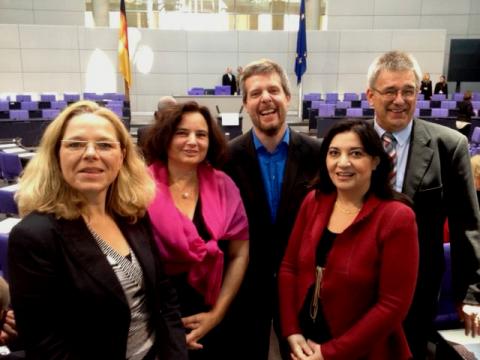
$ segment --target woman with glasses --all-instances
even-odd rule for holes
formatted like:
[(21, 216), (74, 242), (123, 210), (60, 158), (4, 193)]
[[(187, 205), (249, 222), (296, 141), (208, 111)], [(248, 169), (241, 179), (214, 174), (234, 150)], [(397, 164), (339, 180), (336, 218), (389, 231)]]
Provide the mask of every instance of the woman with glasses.
[(326, 360), (330, 359), (347, 360), (408, 360), (411, 356), (402, 325), (412, 299), (415, 286), (418, 263), (417, 229), (413, 210), (403, 202), (403, 196), (392, 191), (391, 180), (392, 164), (384, 150), (380, 139), (372, 126), (362, 120), (341, 121), (332, 128), (322, 142), (319, 176), (312, 191), (307, 195), (298, 214), (279, 273), (279, 299), (282, 333), (287, 338), (293, 359)]
[(12, 300), (19, 333), (25, 345), (27, 358), (38, 359), (187, 359), (185, 335), (180, 319), (175, 293), (163, 273), (158, 252), (152, 238), (146, 210), (154, 195), (154, 183), (133, 144), (130, 136), (120, 120), (113, 112), (92, 102), (84, 101), (69, 105), (46, 129), (36, 155), (29, 163), (21, 179), (16, 199), (23, 219), (11, 232), (9, 240), (9, 271)]

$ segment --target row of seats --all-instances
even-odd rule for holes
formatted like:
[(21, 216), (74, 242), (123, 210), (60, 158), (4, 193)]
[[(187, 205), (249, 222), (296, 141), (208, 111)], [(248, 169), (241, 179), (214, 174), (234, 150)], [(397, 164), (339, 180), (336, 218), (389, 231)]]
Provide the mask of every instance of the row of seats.
[[(15, 110), (28, 110), (51, 109), (62, 109), (74, 102), (68, 102), (64, 100), (48, 101), (25, 101), (21, 102), (15, 101), (4, 101), (0, 100), (0, 111)], [(103, 106), (116, 107), (129, 107), (129, 103), (125, 101), (117, 100), (96, 100), (96, 102)]]
[(187, 94), (191, 96), (212, 95), (231, 95), (231, 88), (229, 85), (223, 86), (224, 85), (219, 85), (212, 89), (208, 89), (201, 87), (192, 87), (192, 88), (188, 90)]
[[(325, 94), (325, 98), (322, 98), (322, 93), (308, 93), (304, 95), (303, 99), (310, 101), (318, 101), (323, 100), (328, 103), (335, 103), (340, 100), (339, 93), (333, 92)], [(343, 94), (343, 101), (364, 100), (368, 99), (365, 92), (359, 94), (354, 92), (347, 92)], [(449, 100), (445, 94), (433, 94), (430, 100), (437, 101), (442, 101)], [(450, 100), (455, 101), (463, 101), (463, 93), (454, 93), (450, 95)], [(480, 101), (480, 92), (472, 92), (472, 101)], [(424, 94), (417, 94), (417, 100), (424, 100)]]
[[(84, 92), (82, 98), (85, 100), (99, 101), (104, 100), (125, 101), (125, 95), (122, 93), (102, 93)], [(70, 93), (64, 93), (61, 98), (55, 94), (41, 94), (35, 98), (41, 101), (47, 101), (51, 102), (61, 100), (68, 102), (75, 102), (81, 100), (81, 95), (77, 93), (74, 94)], [(16, 95), (9, 95), (3, 98), (5, 99), (3, 100), (20, 102), (31, 101), (35, 96), (28, 94), (18, 94)]]

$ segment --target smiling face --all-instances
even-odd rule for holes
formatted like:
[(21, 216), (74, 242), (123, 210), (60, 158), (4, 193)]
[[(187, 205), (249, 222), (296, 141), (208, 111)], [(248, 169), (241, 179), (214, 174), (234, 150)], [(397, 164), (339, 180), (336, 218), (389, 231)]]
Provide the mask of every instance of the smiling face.
[(382, 94), (391, 89), (401, 90), (404, 89), (416, 89), (415, 75), (413, 71), (392, 71), (382, 70), (379, 74), (373, 88), (367, 89), (367, 97), (370, 104), (375, 108), (375, 117), (377, 122), (384, 130), (392, 132), (398, 131), (404, 129), (413, 118), (416, 105), (416, 96), (409, 98), (402, 97), (401, 92), (398, 91), (394, 99), (388, 99)]
[(367, 192), (370, 187), (372, 173), (379, 163), (379, 158), (370, 156), (366, 153), (358, 135), (352, 131), (348, 131), (336, 135), (331, 142), (327, 153), (326, 164), (329, 176), (339, 193), (343, 192), (361, 198)]
[(290, 100), (290, 96), (286, 95), (282, 86), (280, 76), (276, 73), (269, 73), (267, 74), (260, 74), (251, 76), (245, 81), (246, 99), (244, 104), (249, 115), (256, 130), (268, 136), (273, 136), (277, 134), (286, 127), (286, 117)]
[(100, 198), (104, 200), (109, 186), (113, 183), (117, 176), (123, 163), (124, 155), (117, 137), (115, 129), (111, 122), (100, 116), (89, 113), (85, 113), (76, 116), (69, 120), (63, 136), (59, 152), (60, 165), (63, 177), (66, 183), (89, 199)]
[(168, 149), (168, 160), (169, 164), (185, 167), (184, 166), (196, 167), (200, 163), (204, 161), (206, 157), (209, 145), (209, 134), (207, 122), (201, 113), (197, 112), (190, 112), (184, 114), (174, 133)]

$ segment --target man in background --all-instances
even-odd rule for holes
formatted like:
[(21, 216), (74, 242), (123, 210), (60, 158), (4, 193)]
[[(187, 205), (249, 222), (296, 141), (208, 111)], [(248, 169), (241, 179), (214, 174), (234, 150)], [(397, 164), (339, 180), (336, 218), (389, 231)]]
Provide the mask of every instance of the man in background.
[(231, 66), (226, 69), (226, 73), (222, 76), (222, 85), (225, 86), (230, 86), (231, 91), (231, 95), (232, 95), (236, 94), (237, 90), (237, 84), (235, 75), (233, 75)]

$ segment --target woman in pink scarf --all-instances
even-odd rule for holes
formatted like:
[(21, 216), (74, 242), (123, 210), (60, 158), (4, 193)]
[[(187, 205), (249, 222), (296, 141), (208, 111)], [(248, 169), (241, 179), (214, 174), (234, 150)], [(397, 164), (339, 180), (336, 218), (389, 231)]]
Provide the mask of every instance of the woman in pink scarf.
[(154, 237), (165, 264), (165, 268), (178, 292), (183, 322), (188, 332), (187, 339), (191, 359), (214, 359), (216, 333), (211, 333), (205, 337), (224, 317), (241, 284), (248, 262), (248, 223), (238, 189), (228, 176), (216, 168), (224, 161), (227, 149), (224, 136), (207, 108), (192, 102), (170, 106), (156, 116), (156, 122), (147, 135), (146, 143), (143, 149), (156, 183), (157, 189), (155, 200), (149, 208)]

